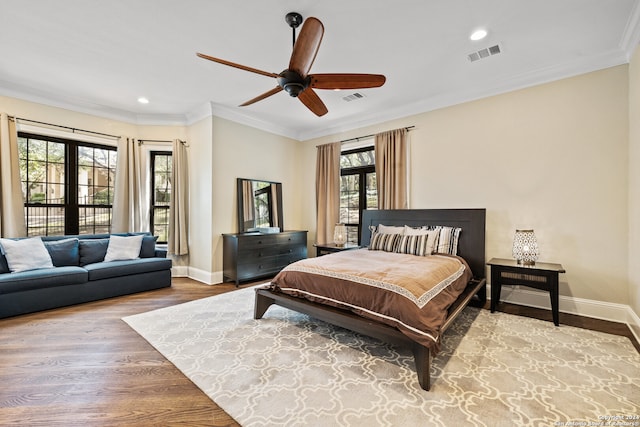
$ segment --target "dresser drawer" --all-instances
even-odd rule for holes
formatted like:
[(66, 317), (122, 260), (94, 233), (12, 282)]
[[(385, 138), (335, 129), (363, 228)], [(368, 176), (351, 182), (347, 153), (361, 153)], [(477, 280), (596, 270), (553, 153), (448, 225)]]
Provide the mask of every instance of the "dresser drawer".
[(272, 274), (274, 275), (288, 265), (298, 260), (307, 258), (300, 253), (296, 255), (292, 254), (260, 258), (248, 263), (239, 263), (237, 268), (239, 280), (243, 280)]
[(298, 246), (269, 246), (255, 249), (240, 251), (238, 253), (238, 265), (252, 264), (258, 262), (264, 262), (264, 260), (272, 258), (280, 258), (284, 259), (288, 257), (296, 258), (296, 260), (306, 258), (306, 247)]
[(263, 248), (279, 246), (295, 246), (303, 244), (306, 246), (306, 233), (290, 233), (284, 232), (284, 233), (256, 235), (251, 235), (238, 239), (238, 252), (250, 251), (253, 250)]
[(307, 257), (307, 231), (288, 231), (275, 234), (223, 234), (223, 279), (237, 282), (244, 281), (277, 274), (281, 269), (291, 263)]

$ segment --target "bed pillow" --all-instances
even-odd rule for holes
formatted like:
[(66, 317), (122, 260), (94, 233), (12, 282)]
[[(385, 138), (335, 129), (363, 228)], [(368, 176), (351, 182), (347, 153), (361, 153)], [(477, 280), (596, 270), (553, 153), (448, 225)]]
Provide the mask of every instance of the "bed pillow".
[(401, 236), (395, 249), (395, 252), (400, 253), (421, 256), (426, 256), (431, 255), (434, 251), (434, 245), (439, 233), (439, 230), (425, 230), (426, 232), (422, 234), (405, 235)]
[(423, 235), (428, 234), (431, 230), (426, 227), (413, 227), (406, 225), (405, 225), (403, 230), (404, 230), (403, 234), (406, 235)]
[(389, 252), (394, 252), (400, 239), (402, 236), (400, 234), (378, 233), (374, 233), (369, 246), (369, 250), (379, 250)]
[(448, 254), (453, 255), (457, 255), (458, 249), (458, 243), (460, 234), (463, 229), (456, 227), (438, 226), (434, 228), (439, 231), (438, 238), (434, 250), (435, 253)]
[(44, 244), (51, 257), (53, 265), (57, 267), (64, 266), (78, 266), (80, 261), (79, 248), (79, 241), (76, 237), (67, 239), (55, 240), (44, 242)]
[(109, 242), (104, 260), (106, 262), (121, 260), (130, 260), (139, 258), (143, 237), (143, 235), (129, 236), (124, 236), (110, 235)]
[(404, 233), (404, 227), (402, 226), (390, 226), (382, 224), (380, 224), (376, 227), (372, 227), (372, 232), (378, 233), (381, 234), (396, 234), (400, 235)]
[(0, 238), (0, 244), (6, 258), (9, 269), (12, 273), (45, 268), (53, 268), (51, 257), (40, 237), (35, 237), (16, 240)]

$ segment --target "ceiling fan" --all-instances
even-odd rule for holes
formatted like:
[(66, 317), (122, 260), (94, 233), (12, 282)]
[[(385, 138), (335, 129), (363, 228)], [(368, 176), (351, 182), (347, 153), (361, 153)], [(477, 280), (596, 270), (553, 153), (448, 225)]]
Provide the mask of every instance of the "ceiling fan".
[(201, 53), (196, 53), (199, 57), (229, 66), (270, 77), (276, 78), (278, 86), (240, 105), (243, 106), (250, 105), (284, 90), (292, 97), (298, 97), (303, 104), (317, 116), (322, 116), (328, 112), (327, 108), (314, 89), (352, 89), (380, 87), (385, 83), (386, 79), (384, 75), (374, 74), (333, 73), (325, 74), (308, 74), (316, 56), (324, 33), (324, 26), (318, 18), (310, 17), (305, 20), (296, 41), (295, 30), (302, 22), (302, 16), (295, 12), (291, 12), (286, 15), (285, 19), (293, 31), (293, 49), (288, 68), (278, 74), (265, 71), (206, 55)]

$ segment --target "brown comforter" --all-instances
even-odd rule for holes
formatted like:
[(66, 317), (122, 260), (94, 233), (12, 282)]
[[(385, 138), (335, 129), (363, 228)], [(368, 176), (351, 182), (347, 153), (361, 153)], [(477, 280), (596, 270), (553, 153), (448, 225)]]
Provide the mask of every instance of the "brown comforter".
[(272, 290), (320, 303), (351, 310), (361, 316), (395, 327), (413, 340), (425, 345), (436, 354), (440, 347), (440, 329), (446, 318), (448, 308), (465, 288), (472, 275), (466, 262), (460, 257), (443, 255), (419, 256), (361, 249), (345, 251), (324, 256), (302, 260), (288, 266), (273, 279), (270, 286)]

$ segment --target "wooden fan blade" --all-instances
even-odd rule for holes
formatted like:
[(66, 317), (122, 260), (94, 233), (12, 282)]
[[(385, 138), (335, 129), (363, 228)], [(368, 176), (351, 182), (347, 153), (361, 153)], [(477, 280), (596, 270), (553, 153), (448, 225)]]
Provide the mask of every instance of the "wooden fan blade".
[(266, 98), (275, 94), (281, 91), (282, 91), (282, 87), (278, 86), (274, 88), (250, 100), (240, 105), (241, 106), (247, 106)]
[(243, 70), (263, 75), (268, 77), (272, 77), (277, 78), (278, 74), (265, 71), (246, 66), (228, 61), (200, 53), (196, 53), (198, 57), (222, 64), (233, 67)]
[(311, 88), (307, 88), (298, 95), (298, 97), (302, 103), (314, 113), (318, 116), (324, 116), (328, 111), (328, 109), (316, 93)]
[(384, 75), (370, 74), (314, 74), (309, 76), (310, 78), (310, 86), (317, 89), (350, 89), (369, 88), (380, 87), (385, 83), (386, 79)]
[(323, 24), (317, 18), (309, 17), (304, 22), (294, 46), (289, 65), (289, 69), (295, 71), (303, 77), (306, 77), (315, 59), (323, 36), (324, 30)]

